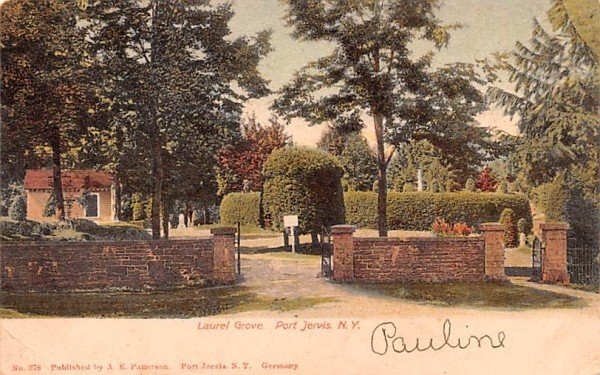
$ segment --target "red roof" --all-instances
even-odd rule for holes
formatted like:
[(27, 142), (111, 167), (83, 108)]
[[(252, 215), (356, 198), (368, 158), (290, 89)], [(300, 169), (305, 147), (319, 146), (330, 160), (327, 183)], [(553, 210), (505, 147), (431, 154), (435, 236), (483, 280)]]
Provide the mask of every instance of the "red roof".
[[(112, 184), (112, 176), (108, 173), (100, 171), (88, 170), (66, 170), (62, 172), (62, 185), (64, 190), (78, 190), (89, 189), (89, 190), (110, 188)], [(24, 185), (25, 189), (52, 189), (52, 170), (27, 170), (25, 176)]]

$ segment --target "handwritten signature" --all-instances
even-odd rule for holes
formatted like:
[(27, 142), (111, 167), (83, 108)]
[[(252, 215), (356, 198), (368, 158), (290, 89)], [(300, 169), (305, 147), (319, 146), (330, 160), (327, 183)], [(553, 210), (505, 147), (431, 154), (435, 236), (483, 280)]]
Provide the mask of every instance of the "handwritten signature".
[(449, 319), (445, 319), (442, 330), (443, 338), (439, 338), (434, 345), (434, 338), (425, 339), (423, 343), (429, 343), (422, 348), (419, 337), (415, 339), (414, 346), (409, 345), (409, 341), (402, 336), (396, 336), (398, 330), (393, 322), (385, 322), (376, 326), (371, 337), (371, 349), (374, 354), (385, 355), (391, 346), (392, 350), (397, 353), (402, 353), (423, 352), (429, 350), (438, 351), (447, 347), (454, 349), (465, 349), (475, 342), (480, 349), (483, 343), (488, 342), (491, 348), (496, 349), (501, 347), (504, 348), (504, 343), (506, 336), (503, 331), (498, 331), (496, 343), (488, 334), (480, 336), (472, 335), (465, 339), (458, 338), (452, 339), (452, 324)]

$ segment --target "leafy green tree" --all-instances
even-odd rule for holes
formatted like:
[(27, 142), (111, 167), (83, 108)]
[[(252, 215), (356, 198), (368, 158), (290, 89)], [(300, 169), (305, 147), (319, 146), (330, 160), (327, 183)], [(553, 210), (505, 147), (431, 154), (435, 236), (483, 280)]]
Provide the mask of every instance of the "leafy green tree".
[(366, 139), (359, 131), (343, 129), (339, 127), (331, 126), (325, 132), (318, 143), (318, 147), (332, 154), (338, 158), (344, 169), (344, 176), (342, 182), (344, 190), (365, 191), (371, 191), (375, 180), (377, 176), (377, 159)]
[[(45, 146), (51, 148), (51, 163), (53, 170), (53, 188), (56, 199), (56, 217), (60, 220), (65, 220), (65, 205), (62, 187), (63, 154), (70, 143), (86, 132), (85, 126), (94, 110), (94, 96), (87, 84), (87, 68), (90, 62), (86, 52), (85, 34), (81, 25), (80, 9), (72, 2), (13, 0), (2, 4), (0, 19), (0, 46), (3, 92), (1, 96), (2, 108), (2, 145), (5, 155), (2, 159), (3, 169), (16, 174), (8, 178), (22, 178), (27, 164), (18, 159), (21, 155), (31, 155), (36, 147)], [(29, 156), (24, 160), (30, 162), (36, 159)], [(24, 148), (15, 150), (14, 145)]]
[[(426, 138), (449, 149), (465, 149), (468, 134), (479, 131), (468, 121), (484, 107), (481, 93), (471, 85), (477, 78), (473, 68), (466, 64), (456, 64), (431, 72), (432, 53), (415, 59), (410, 54), (410, 44), (417, 39), (430, 41), (440, 48), (448, 44), (450, 30), (458, 25), (443, 25), (434, 13), (439, 4), (437, 0), (380, 2), (371, 0), (349, 1), (286, 0), (288, 7), (286, 18), (290, 26), (294, 27), (293, 36), (299, 39), (334, 43), (335, 48), (332, 54), (309, 64), (297, 73), (292, 81), (282, 89), (273, 109), (287, 118), (302, 117), (312, 124), (330, 122), (345, 128), (360, 129), (364, 128), (363, 115), (369, 115), (374, 123), (378, 172), (378, 230), (380, 236), (387, 236), (386, 214), (387, 210), (387, 167), (394, 151), (386, 151), (386, 144), (399, 145), (413, 138)], [(461, 134), (462, 141), (453, 143), (449, 134)], [(457, 115), (455, 121), (448, 121), (450, 111)]]
[[(100, 72), (109, 72), (111, 76), (108, 92), (104, 95), (110, 103), (121, 103), (121, 107), (112, 107), (118, 114), (117, 120), (122, 123), (130, 112), (134, 111), (135, 133), (126, 135), (125, 142), (135, 142), (131, 149), (141, 151), (144, 165), (150, 166), (149, 191), (152, 198), (151, 211), (151, 225), (154, 239), (160, 237), (161, 211), (163, 228), (168, 237), (168, 214), (176, 199), (189, 201), (208, 198), (216, 193), (215, 168), (217, 151), (226, 144), (233, 143), (239, 136), (239, 118), (244, 99), (260, 97), (268, 93), (266, 83), (256, 68), (262, 57), (270, 51), (268, 30), (251, 37), (229, 38), (229, 22), (233, 16), (231, 4), (213, 6), (204, 1), (130, 0), (107, 0), (93, 3), (88, 7), (90, 35), (97, 36), (95, 56)], [(114, 90), (125, 86), (125, 102)], [(234, 91), (234, 83), (241, 89)]]

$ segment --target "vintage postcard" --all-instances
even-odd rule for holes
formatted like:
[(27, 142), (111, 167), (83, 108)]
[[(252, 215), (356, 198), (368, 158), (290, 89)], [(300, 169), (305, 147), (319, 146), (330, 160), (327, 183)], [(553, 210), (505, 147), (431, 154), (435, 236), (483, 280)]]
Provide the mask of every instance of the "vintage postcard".
[(0, 0), (0, 374), (112, 374), (116, 375), (211, 374), (600, 374), (600, 1), (591, 0)]

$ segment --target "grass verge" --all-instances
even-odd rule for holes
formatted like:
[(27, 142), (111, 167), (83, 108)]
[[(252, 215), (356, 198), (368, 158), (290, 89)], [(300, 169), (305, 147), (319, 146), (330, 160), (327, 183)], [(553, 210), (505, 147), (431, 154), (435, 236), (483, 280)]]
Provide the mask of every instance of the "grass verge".
[(231, 313), (253, 311), (263, 311), (263, 310), (284, 312), (286, 311), (311, 308), (315, 305), (337, 301), (337, 299), (332, 297), (305, 297), (288, 299), (286, 298), (273, 298), (257, 297), (256, 299), (243, 303), (242, 303), (226, 312)]
[(18, 293), (0, 292), (0, 318), (83, 317), (106, 318), (190, 318), (245, 311), (264, 310), (286, 311), (296, 309), (308, 308), (321, 303), (332, 302), (333, 298), (308, 298), (286, 299), (268, 298), (257, 295), (248, 288), (239, 286), (213, 288), (192, 288), (167, 291), (137, 292), (88, 292), (66, 293)]
[(573, 308), (582, 307), (587, 304), (579, 298), (559, 293), (506, 283), (483, 282), (479, 283), (467, 283), (449, 282), (447, 283), (402, 283), (380, 284), (354, 284), (354, 287), (379, 293), (396, 298), (406, 299), (422, 303), (446, 306), (462, 306), (488, 308), (502, 308), (519, 310), (524, 309), (549, 308)]

